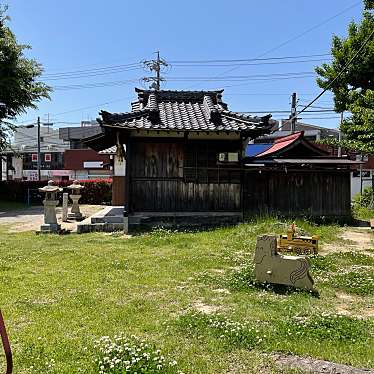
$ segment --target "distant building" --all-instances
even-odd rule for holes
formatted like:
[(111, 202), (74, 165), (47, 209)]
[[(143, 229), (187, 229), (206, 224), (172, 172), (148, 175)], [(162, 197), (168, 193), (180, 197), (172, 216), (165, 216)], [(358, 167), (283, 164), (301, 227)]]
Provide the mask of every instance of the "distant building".
[[(347, 153), (349, 158), (366, 162), (360, 166), (357, 164), (356, 169), (351, 172), (351, 198), (365, 189), (372, 186), (372, 178), (374, 178), (374, 155), (362, 156), (354, 152), (346, 152), (343, 150), (343, 156)], [(336, 129), (327, 128), (319, 126), (302, 123), (296, 123), (296, 131), (304, 131), (304, 138), (309, 141), (316, 142), (323, 139), (332, 138), (339, 139), (339, 135), (340, 131)], [(291, 123), (287, 120), (283, 120), (274, 127), (271, 134), (260, 137), (255, 139), (254, 143), (259, 145), (272, 143), (280, 138), (291, 134)], [(331, 147), (319, 145), (322, 149), (328, 150), (331, 156), (338, 156), (338, 151), (336, 147)]]
[[(339, 139), (339, 135), (340, 131), (336, 129), (326, 128), (325, 127), (308, 124), (297, 122), (295, 128), (296, 132), (300, 131), (304, 131), (304, 138), (309, 141), (317, 141), (319, 140), (333, 137), (334, 138)], [(272, 143), (276, 139), (282, 137), (287, 136), (291, 134), (291, 124), (289, 120), (283, 120), (279, 122), (278, 121), (271, 134), (260, 137), (255, 140), (255, 143)]]
[[(2, 158), (2, 180), (38, 180), (37, 166), (38, 162), (38, 130), (36, 124), (32, 127), (28, 126), (18, 126), (14, 134), (14, 138), (10, 149), (4, 152)], [(40, 153), (41, 179), (46, 180), (51, 178), (60, 179), (66, 176), (63, 159), (64, 151), (69, 148), (69, 144), (59, 138), (59, 131), (48, 126), (40, 126)]]
[[(96, 121), (82, 121), (80, 127), (67, 127), (53, 130), (52, 126), (40, 126), (40, 152), (41, 180), (53, 179), (57, 180), (105, 178), (110, 177), (112, 173), (110, 157), (106, 155), (100, 155), (82, 143), (82, 139), (88, 137), (98, 134), (102, 131)], [(9, 150), (2, 152), (0, 166), (0, 180), (38, 180), (38, 174), (37, 168), (38, 162), (38, 130), (36, 125), (32, 126), (18, 126), (15, 131), (13, 141)]]
[(91, 149), (86, 144), (82, 143), (82, 139), (94, 136), (100, 134), (102, 130), (96, 121), (82, 121), (80, 127), (72, 127), (60, 128), (60, 137), (64, 142), (68, 142), (71, 148), (65, 151), (64, 164), (65, 170), (69, 170), (71, 179), (88, 179), (107, 178), (112, 176), (112, 163), (109, 155), (103, 155)]

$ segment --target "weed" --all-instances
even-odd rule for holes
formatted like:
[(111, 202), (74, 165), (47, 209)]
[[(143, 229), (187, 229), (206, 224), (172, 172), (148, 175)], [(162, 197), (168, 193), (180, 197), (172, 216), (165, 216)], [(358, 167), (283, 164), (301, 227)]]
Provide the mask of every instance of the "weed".
[(120, 335), (111, 339), (105, 336), (96, 341), (95, 347), (98, 351), (99, 356), (96, 360), (97, 367), (99, 374), (142, 373), (182, 373), (178, 370), (176, 361), (167, 361), (160, 351), (151, 345), (133, 335), (130, 339)]
[(180, 317), (178, 323), (181, 328), (186, 331), (193, 334), (210, 334), (216, 338), (218, 338), (228, 346), (232, 347), (233, 346), (245, 348), (252, 348), (262, 342), (263, 337), (258, 326), (250, 325), (249, 322), (241, 322), (233, 321), (224, 316), (216, 314), (214, 315), (209, 315), (199, 312), (191, 312)]
[(332, 286), (336, 288), (344, 291), (348, 293), (360, 295), (374, 295), (374, 271), (371, 269), (361, 268), (357, 270), (353, 270), (337, 274), (331, 277), (331, 282)]
[(353, 342), (360, 341), (365, 341), (368, 335), (368, 322), (363, 320), (341, 315), (335, 315), (324, 314), (305, 317), (298, 317), (285, 321), (281, 321), (278, 325), (277, 334), (279, 339), (311, 339), (317, 341), (323, 340), (340, 341), (349, 341)]

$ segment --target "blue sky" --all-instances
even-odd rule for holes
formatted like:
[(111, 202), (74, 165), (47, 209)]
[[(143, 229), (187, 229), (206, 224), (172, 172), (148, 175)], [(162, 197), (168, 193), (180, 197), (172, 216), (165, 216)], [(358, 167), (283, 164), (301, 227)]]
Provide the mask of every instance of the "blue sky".
[[(153, 51), (160, 50), (162, 57), (171, 62), (164, 74), (166, 80), (163, 89), (208, 89), (225, 88), (224, 99), (233, 111), (259, 112), (289, 111), (291, 92), (298, 92), (300, 105), (304, 104), (320, 91), (312, 75), (314, 66), (329, 58), (328, 56), (301, 57), (297, 59), (256, 61), (240, 65), (236, 62), (200, 64), (192, 63), (182, 64), (181, 61), (220, 60), (229, 60), (329, 54), (332, 34), (345, 35), (348, 22), (361, 19), (362, 3), (354, 0), (300, 0), (265, 0), (259, 1), (237, 0), (203, 0), (176, 1), (168, 0), (148, 1), (108, 0), (104, 2), (95, 0), (31, 0), (8, 0), (11, 27), (20, 42), (29, 44), (33, 47), (26, 55), (36, 58), (45, 68), (45, 82), (57, 88), (51, 95), (51, 101), (45, 100), (40, 103), (38, 111), (30, 110), (18, 119), (19, 123), (34, 122), (38, 114), (45, 121), (48, 113), (57, 126), (68, 126), (83, 120), (96, 118), (100, 109), (119, 112), (129, 110), (131, 101), (135, 99), (134, 87), (147, 87), (140, 79), (150, 73), (140, 67), (133, 65), (130, 70), (126, 65), (155, 57)], [(302, 116), (302, 121), (329, 127), (338, 127), (338, 115), (331, 113), (309, 113)], [(315, 105), (326, 108), (332, 108), (331, 94), (327, 94)], [(287, 118), (287, 113), (274, 113), (273, 118)], [(291, 73), (294, 78), (273, 75)], [(97, 83), (98, 87), (87, 88), (87, 84)], [(208, 77), (214, 77), (215, 81), (201, 81)], [(60, 74), (75, 72), (67, 76)]]

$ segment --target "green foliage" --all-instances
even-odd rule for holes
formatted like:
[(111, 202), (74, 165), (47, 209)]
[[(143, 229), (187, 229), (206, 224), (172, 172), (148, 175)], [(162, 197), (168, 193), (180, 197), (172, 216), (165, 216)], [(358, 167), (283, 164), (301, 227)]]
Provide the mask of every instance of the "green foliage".
[[(160, 348), (167, 364), (174, 359), (179, 363), (173, 367), (188, 373), (283, 373), (282, 369), (275, 371), (271, 358), (263, 352), (284, 352), (362, 367), (374, 368), (374, 324), (366, 313), (374, 301), (374, 295), (349, 295), (350, 301), (344, 300), (344, 310), (352, 315), (346, 318), (337, 317), (342, 302), (332, 282), (336, 274), (357, 270), (354, 266), (370, 266), (372, 260), (363, 254), (334, 254), (313, 258), (312, 276), (317, 278), (316, 287), (321, 291), (319, 299), (305, 292), (281, 293), (261, 287), (244, 287), (244, 282), (251, 279), (252, 260), (257, 234), (285, 232), (289, 223), (275, 218), (264, 218), (234, 227), (190, 233), (175, 233), (169, 230), (160, 230), (127, 238), (100, 233), (39, 236), (32, 232), (8, 233), (9, 226), (0, 227), (0, 278), (4, 287), (0, 287), (1, 307), (14, 348), (15, 371), (21, 373), (98, 373), (98, 362), (93, 361), (108, 356), (93, 346), (94, 337), (108, 336), (113, 337), (125, 331), (127, 338), (133, 334), (143, 338), (153, 353)], [(296, 224), (309, 234), (321, 234), (324, 242), (344, 245), (335, 235), (345, 229), (336, 226), (316, 225), (300, 221)], [(227, 281), (234, 271), (240, 272), (243, 266), (242, 287), (228, 286)], [(144, 354), (139, 342), (129, 338), (119, 345), (140, 348)], [(196, 312), (205, 306), (220, 312), (210, 315)], [(107, 347), (112, 361), (117, 349)], [(313, 331), (315, 321), (320, 325), (318, 333)], [(129, 360), (115, 355), (122, 363)]]
[(331, 284), (336, 288), (351, 294), (364, 295), (374, 295), (374, 268), (369, 269), (362, 267), (357, 267), (356, 269), (342, 273), (337, 274), (331, 278)]
[(199, 312), (190, 312), (180, 317), (177, 324), (185, 331), (190, 334), (210, 334), (224, 343), (226, 346), (233, 347), (252, 348), (257, 345), (260, 344), (263, 339), (259, 329), (256, 325), (251, 325), (245, 321), (243, 322), (233, 321), (222, 315), (217, 314), (213, 315), (209, 315)]
[(353, 199), (353, 204), (352, 208), (353, 214), (356, 219), (368, 220), (369, 219), (374, 218), (374, 212), (370, 207), (372, 196), (372, 187), (368, 187), (363, 190), (362, 196), (361, 194), (356, 194)]
[(95, 346), (98, 352), (99, 358), (96, 359), (98, 374), (147, 373), (151, 374), (162, 373), (170, 374), (175, 373), (182, 373), (178, 370), (176, 361), (167, 361), (158, 349), (133, 335), (130, 339), (123, 336), (117, 336), (112, 339), (106, 336), (104, 336), (96, 342)]
[(362, 195), (360, 194), (355, 195), (353, 199), (353, 204), (355, 205), (359, 205), (363, 207), (369, 207), (371, 200), (372, 194), (373, 192), (371, 187), (366, 187), (363, 191)]
[(341, 252), (329, 254), (325, 256), (311, 256), (312, 270), (312, 274), (318, 276), (318, 280), (336, 289), (355, 295), (374, 295), (374, 257), (360, 252), (351, 251), (349, 252)]
[[(348, 111), (353, 114), (345, 120), (341, 126), (341, 130), (345, 135), (345, 139), (339, 143), (344, 148), (356, 150), (363, 153), (370, 153), (374, 152), (374, 81), (372, 78), (374, 75), (374, 37), (372, 37), (350, 66), (334, 83), (330, 89), (334, 93), (335, 110), (338, 112)], [(363, 20), (359, 23), (351, 22), (348, 27), (348, 34), (346, 38), (342, 38), (333, 35), (331, 52), (333, 60), (330, 64), (325, 63), (315, 69), (319, 76), (317, 80), (318, 85), (322, 88), (326, 89), (333, 80), (345, 66), (355, 55), (368, 38), (374, 28), (374, 15), (367, 10), (373, 8), (373, 1), (365, 0), (366, 9), (363, 14)], [(324, 143), (332, 145), (337, 145), (337, 141), (330, 140)]]
[(0, 106), (0, 150), (4, 149), (7, 145), (11, 131), (15, 127), (8, 121), (25, 112), (27, 108), (36, 108), (36, 103), (43, 98), (49, 98), (50, 87), (37, 80), (41, 75), (43, 70), (41, 65), (33, 59), (25, 58), (24, 51), (31, 48), (30, 46), (18, 43), (15, 36), (7, 25), (9, 19), (6, 15), (7, 8), (0, 5), (0, 102), (6, 106)]
[[(82, 193), (81, 203), (86, 204), (107, 204), (111, 202), (111, 191), (112, 179), (92, 179), (90, 180), (81, 180), (80, 183), (85, 187)], [(8, 203), (12, 202), (27, 203), (27, 197), (28, 189), (32, 189), (35, 190), (46, 185), (46, 181), (0, 181), (0, 197), (6, 196)], [(65, 189), (65, 192), (69, 192), (66, 187), (72, 183), (72, 181), (61, 181), (57, 184)], [(40, 194), (40, 199), (36, 201), (31, 201), (31, 203), (41, 203), (43, 197)]]
[(280, 321), (277, 331), (278, 338), (289, 339), (311, 339), (317, 341), (323, 340), (338, 341), (365, 341), (367, 337), (368, 325), (367, 321), (341, 315), (321, 314), (323, 315), (314, 315), (307, 317), (296, 317), (286, 321)]
[(374, 0), (364, 0), (365, 9), (367, 10), (372, 9), (374, 9)]

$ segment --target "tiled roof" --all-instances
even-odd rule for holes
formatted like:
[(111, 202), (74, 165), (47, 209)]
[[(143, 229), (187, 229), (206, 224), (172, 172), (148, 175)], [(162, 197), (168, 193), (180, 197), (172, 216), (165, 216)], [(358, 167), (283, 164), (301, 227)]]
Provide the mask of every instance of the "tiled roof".
[(104, 111), (100, 112), (102, 119), (97, 119), (103, 127), (112, 127), (130, 129), (161, 130), (190, 131), (255, 131), (257, 136), (269, 131), (272, 125), (271, 116), (259, 117), (253, 117), (229, 111), (226, 104), (222, 102), (222, 91), (156, 91), (135, 89), (138, 94), (138, 101), (132, 103), (132, 111), (125, 113), (111, 113)]
[(260, 157), (272, 154), (277, 152), (287, 147), (295, 142), (299, 139), (303, 137), (303, 132), (298, 132), (288, 136), (280, 138), (274, 141), (274, 142), (271, 147), (261, 153), (257, 154), (256, 157)]
[[(258, 158), (265, 159), (277, 157), (282, 157), (297, 146), (302, 145), (302, 153), (305, 157), (326, 156), (329, 154), (325, 151), (316, 146), (315, 144), (309, 141), (304, 138), (304, 132), (300, 131), (290, 135), (276, 139), (274, 143), (266, 144), (261, 143), (255, 144), (249, 144), (246, 149), (246, 157)], [(293, 156), (288, 153), (289, 157), (293, 157)], [(300, 154), (300, 148), (299, 151)]]
[(116, 144), (115, 146), (110, 147), (105, 149), (98, 152), (100, 154), (105, 154), (109, 155), (116, 154), (117, 148)]

